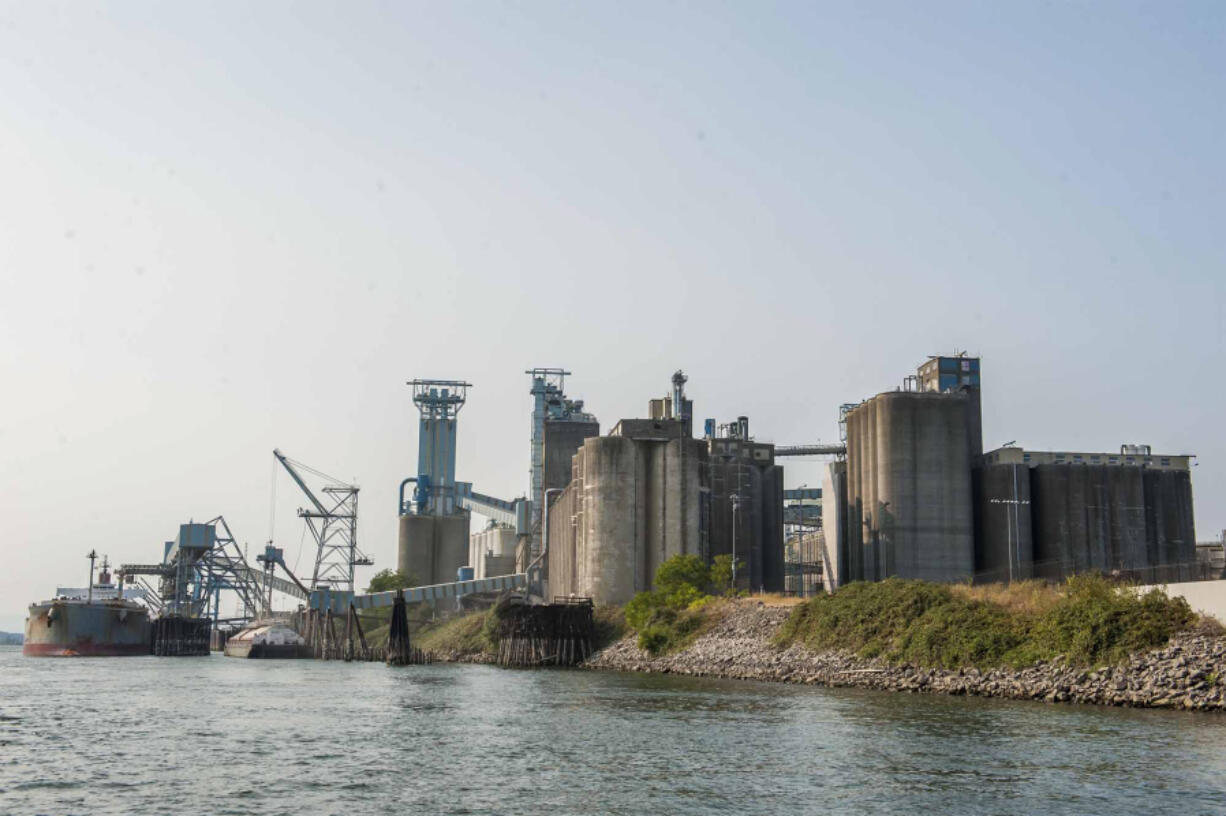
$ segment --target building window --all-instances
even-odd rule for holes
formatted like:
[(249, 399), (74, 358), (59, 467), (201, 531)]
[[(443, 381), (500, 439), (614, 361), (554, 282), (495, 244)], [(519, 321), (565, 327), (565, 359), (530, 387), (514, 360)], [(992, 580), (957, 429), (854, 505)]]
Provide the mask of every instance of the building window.
[(1023, 461), (1027, 463), (1031, 461), (1031, 454), (1027, 453), (1026, 453), (1024, 454), (1023, 455)]
[(1161, 465), (1164, 466), (1170, 466), (1170, 459), (1165, 457), (1161, 459)]

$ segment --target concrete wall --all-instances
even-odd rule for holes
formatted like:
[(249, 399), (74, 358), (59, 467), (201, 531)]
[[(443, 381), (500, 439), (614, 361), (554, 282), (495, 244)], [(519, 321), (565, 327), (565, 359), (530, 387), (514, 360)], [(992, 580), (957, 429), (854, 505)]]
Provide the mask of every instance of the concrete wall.
[(599, 436), (599, 422), (559, 421), (546, 421), (544, 428), (543, 467), (543, 490), (563, 488), (571, 482), (573, 457), (586, 439)]
[(588, 438), (573, 459), (574, 480), (548, 508), (548, 594), (592, 597), (597, 604), (621, 604), (650, 587), (656, 569), (665, 560), (677, 554), (700, 554), (700, 496), (706, 489), (706, 446), (694, 439), (639, 440), (618, 436)]
[(826, 466), (823, 474), (822, 495), (822, 533), (823, 583), (826, 592), (833, 592), (848, 581), (847, 484), (847, 462), (833, 462)]
[(412, 576), (418, 585), (455, 582), (459, 568), (468, 565), (469, 547), (469, 516), (465, 514), (449, 516), (438, 516), (410, 514), (399, 516), (398, 569)]
[(1032, 523), (1031, 475), (1029, 467), (1019, 464), (1004, 464), (975, 468), (974, 483), (976, 514), (976, 581), (992, 582), (1033, 578), (1034, 558)]
[[(1195, 550), (1190, 473), (1183, 471), (1126, 465), (1065, 464), (1040, 464), (1021, 471), (1029, 473), (1029, 492), (1019, 488), (1019, 494), (1031, 503), (1023, 509), (1020, 520), (1024, 557), (1027, 536), (1033, 542), (1034, 576), (1055, 579), (1083, 571), (1121, 572), (1145, 581), (1194, 577)], [(1004, 564), (1001, 547), (1009, 531), (1003, 505), (991, 506), (990, 498), (1011, 497), (1013, 488), (1009, 471), (1017, 465), (987, 465), (980, 469), (978, 478), (985, 486), (977, 504), (980, 529), (980, 569), (988, 572), (988, 581), (999, 564)]]
[(939, 581), (959, 581), (970, 577), (974, 570), (974, 547), (970, 445), (967, 427), (969, 399), (964, 393), (897, 392), (882, 393), (847, 414), (848, 456), (848, 580), (880, 580), (892, 576)]
[(716, 456), (710, 464), (710, 488), (707, 559), (733, 554), (734, 542), (732, 495), (739, 492), (742, 500), (736, 514), (735, 548), (737, 560), (746, 566), (738, 575), (738, 582), (742, 588), (775, 592), (784, 590), (783, 493), (783, 467), (742, 457), (728, 458)]
[(1151, 563), (1159, 566), (1187, 564), (1196, 561), (1192, 490), (1190, 472), (1154, 471), (1147, 468), (1143, 476), (1146, 528), (1146, 551)]
[(1170, 597), (1182, 596), (1187, 600), (1193, 611), (1212, 616), (1222, 623), (1226, 625), (1226, 580), (1203, 581), (1137, 586), (1136, 591), (1142, 594), (1156, 587), (1163, 590)]

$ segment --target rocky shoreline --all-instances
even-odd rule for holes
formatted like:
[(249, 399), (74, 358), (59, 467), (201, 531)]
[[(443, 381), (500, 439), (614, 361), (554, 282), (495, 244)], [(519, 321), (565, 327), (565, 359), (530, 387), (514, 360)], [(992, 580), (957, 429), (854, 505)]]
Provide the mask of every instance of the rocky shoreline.
[(1096, 670), (1067, 665), (1058, 660), (1018, 670), (1001, 669), (984, 672), (975, 669), (935, 670), (862, 659), (848, 652), (814, 652), (797, 644), (782, 650), (772, 645), (772, 638), (791, 610), (742, 602), (729, 604), (717, 613), (721, 616), (694, 643), (679, 652), (655, 658), (639, 649), (632, 634), (592, 656), (584, 666), (590, 669), (671, 674), (943, 694), (1199, 711), (1226, 711), (1226, 637), (1189, 632), (1178, 635), (1163, 648), (1136, 655), (1123, 664)]

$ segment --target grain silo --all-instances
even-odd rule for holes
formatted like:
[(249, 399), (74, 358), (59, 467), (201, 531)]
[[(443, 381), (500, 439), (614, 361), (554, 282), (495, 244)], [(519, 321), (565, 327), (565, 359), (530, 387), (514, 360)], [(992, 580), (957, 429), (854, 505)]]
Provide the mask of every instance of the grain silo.
[[(1126, 575), (1143, 582), (1178, 580), (1192, 573), (1195, 559), (1189, 456), (1153, 455), (1147, 446), (1122, 446), (1119, 453), (1036, 451), (1009, 446), (986, 453), (976, 473), (979, 538), (979, 578), (989, 580), (1028, 577), (1025, 553), (1032, 546), (1033, 576), (1056, 580), (1086, 570)], [(1009, 547), (1019, 561), (1011, 575), (1007, 569)]]
[(882, 393), (852, 409), (846, 416), (848, 479), (848, 580), (880, 580), (892, 576), (939, 581), (958, 581), (973, 575), (974, 555), (969, 418), (970, 399), (965, 391), (929, 392), (901, 391)]

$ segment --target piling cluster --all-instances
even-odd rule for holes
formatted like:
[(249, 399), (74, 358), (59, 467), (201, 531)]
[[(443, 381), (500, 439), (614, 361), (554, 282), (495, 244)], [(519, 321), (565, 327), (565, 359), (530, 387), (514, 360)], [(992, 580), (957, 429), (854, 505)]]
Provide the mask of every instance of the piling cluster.
[(153, 619), (152, 627), (151, 653), (158, 656), (208, 656), (210, 649), (211, 620), (170, 615)]
[(548, 666), (577, 666), (592, 654), (592, 638), (594, 629), (593, 606), (590, 599), (584, 598), (539, 605), (512, 602), (501, 604), (497, 611), (499, 618), (499, 644), (497, 661), (499, 665), (525, 667)]

